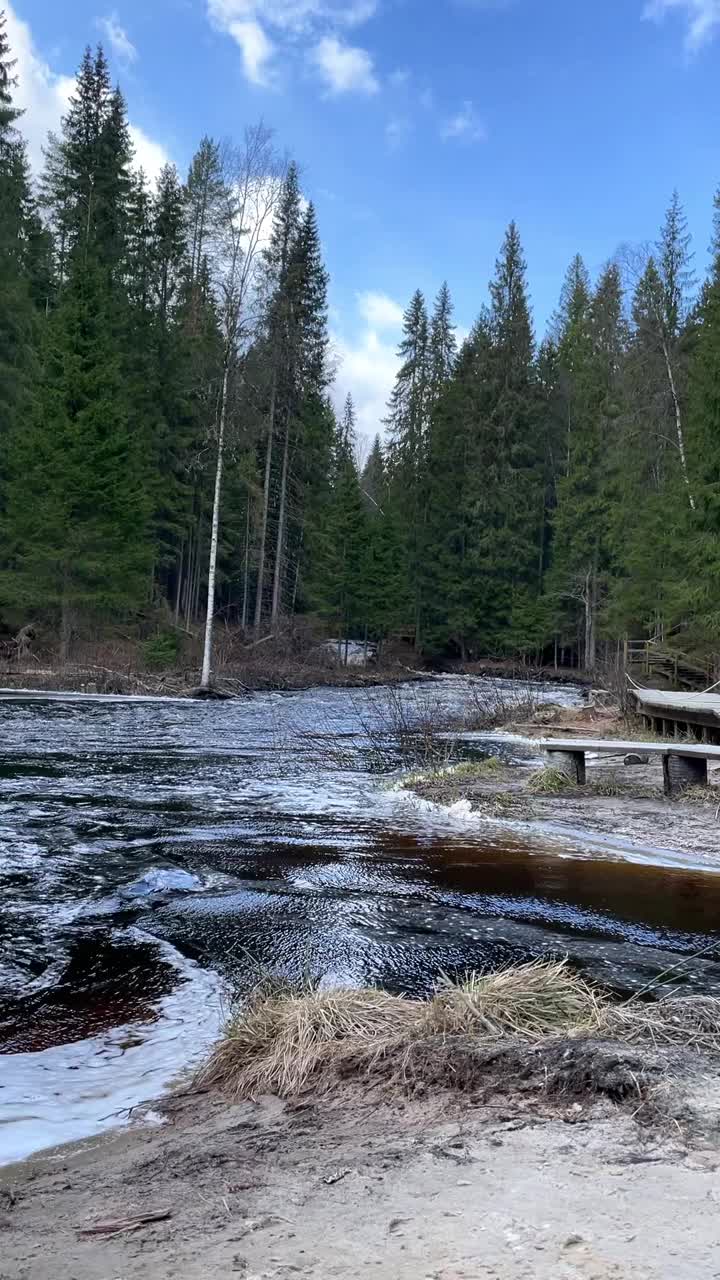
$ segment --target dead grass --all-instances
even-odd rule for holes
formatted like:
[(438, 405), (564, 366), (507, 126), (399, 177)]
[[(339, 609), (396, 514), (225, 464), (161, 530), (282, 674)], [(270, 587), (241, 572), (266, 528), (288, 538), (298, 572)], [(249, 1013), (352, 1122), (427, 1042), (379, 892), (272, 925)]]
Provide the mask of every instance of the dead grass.
[(311, 1078), (335, 1059), (341, 1047), (360, 1042), (365, 1049), (399, 1034), (410, 1035), (417, 1020), (417, 1004), (373, 989), (357, 990), (340, 989), (328, 992), (315, 991), (299, 994), (267, 995), (262, 991), (231, 1017), (224, 1036), (199, 1074), (199, 1084), (221, 1087), (235, 1098), (252, 1097), (266, 1092), (289, 1097), (301, 1092)]
[(558, 795), (564, 792), (571, 792), (581, 797), (593, 796), (603, 798), (652, 799), (660, 794), (660, 788), (625, 780), (614, 773), (607, 773), (594, 777), (589, 777), (584, 785), (580, 786), (571, 778), (555, 767), (549, 766), (534, 772), (528, 780), (527, 789), (534, 794), (543, 795)]
[(503, 771), (505, 764), (497, 757), (492, 756), (479, 760), (468, 760), (435, 769), (426, 770), (408, 775), (403, 778), (401, 786), (405, 789), (412, 789), (417, 786), (445, 782), (455, 782), (459, 781), (470, 782), (494, 776)]
[(535, 794), (557, 794), (573, 786), (572, 780), (558, 768), (546, 767), (533, 773), (528, 782), (528, 789)]
[(533, 962), (487, 974), (472, 973), (459, 983), (443, 982), (434, 998), (427, 1005), (426, 1029), (445, 1034), (472, 1034), (495, 1038), (511, 1035), (529, 1039), (592, 1022), (597, 1016), (599, 997), (596, 991), (562, 961), (554, 963)]
[(694, 1050), (720, 1057), (720, 1000), (708, 997), (673, 998), (646, 1004), (636, 998), (620, 1004), (585, 981), (564, 962), (533, 962), (488, 974), (470, 974), (461, 982), (444, 981), (429, 1002), (398, 997), (374, 989), (321, 991), (311, 989), (300, 994), (260, 994), (245, 1004), (233, 1015), (222, 1038), (198, 1076), (199, 1085), (219, 1088), (235, 1100), (270, 1093), (289, 1099), (311, 1086), (326, 1089), (343, 1077), (360, 1073), (402, 1086), (442, 1078), (446, 1086), (474, 1079), (483, 1069), (512, 1062), (514, 1073), (524, 1061), (536, 1084), (544, 1070), (550, 1088), (552, 1062), (555, 1081), (585, 1079), (588, 1089), (617, 1095), (637, 1089), (638, 1071), (644, 1053), (653, 1061), (649, 1076), (658, 1074), (657, 1054), (669, 1049)]
[(599, 1009), (598, 1030), (605, 1036), (632, 1044), (649, 1043), (655, 1046), (672, 1046), (692, 1049), (714, 1055), (720, 1055), (720, 999), (713, 997), (695, 996), (668, 998), (651, 1003), (632, 1000), (620, 1005), (605, 1005)]
[(686, 802), (708, 805), (720, 810), (720, 788), (712, 784), (707, 786), (697, 785), (686, 788), (677, 794), (677, 799)]

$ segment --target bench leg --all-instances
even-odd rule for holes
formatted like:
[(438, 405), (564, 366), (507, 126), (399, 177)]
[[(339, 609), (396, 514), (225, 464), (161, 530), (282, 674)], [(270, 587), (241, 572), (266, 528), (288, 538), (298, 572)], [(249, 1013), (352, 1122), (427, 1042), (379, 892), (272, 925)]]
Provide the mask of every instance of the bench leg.
[(708, 769), (707, 760), (701, 758), (669, 754), (663, 756), (663, 773), (665, 794), (669, 796), (679, 794), (689, 787), (698, 785), (703, 786), (708, 784)]
[(579, 785), (584, 785), (586, 780), (585, 751), (553, 751), (547, 753), (548, 764), (562, 773), (573, 783)]

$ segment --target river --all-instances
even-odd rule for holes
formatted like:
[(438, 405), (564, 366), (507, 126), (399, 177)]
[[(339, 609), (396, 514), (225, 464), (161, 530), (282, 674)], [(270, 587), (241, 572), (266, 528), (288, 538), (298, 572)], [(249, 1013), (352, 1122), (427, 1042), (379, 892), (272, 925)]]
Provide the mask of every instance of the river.
[[(230, 702), (0, 699), (0, 1162), (120, 1123), (138, 1102), (154, 1098), (203, 1054), (220, 1027), (231, 991), (246, 989), (267, 973), (332, 983), (377, 984), (399, 992), (426, 994), (441, 975), (569, 950), (574, 963), (621, 990), (637, 989), (679, 963), (684, 985), (720, 994), (720, 876), (702, 869), (646, 865), (588, 834), (524, 829), (482, 819), (462, 806), (442, 810), (399, 788), (404, 762), (390, 750), (375, 750), (388, 720), (388, 700), (400, 698), (408, 716), (459, 711), (467, 702), (469, 682), (448, 678), (388, 691), (315, 690), (294, 694), (260, 694)], [(529, 768), (535, 758), (530, 743), (490, 736), (485, 747)], [(580, 702), (580, 689), (537, 686), (538, 700)]]

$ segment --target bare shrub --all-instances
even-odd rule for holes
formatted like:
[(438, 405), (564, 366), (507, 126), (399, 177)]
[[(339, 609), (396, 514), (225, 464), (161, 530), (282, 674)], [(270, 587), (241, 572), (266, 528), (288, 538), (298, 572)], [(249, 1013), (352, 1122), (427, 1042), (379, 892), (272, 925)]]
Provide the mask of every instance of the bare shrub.
[(490, 730), (499, 728), (514, 722), (527, 722), (533, 719), (542, 703), (533, 688), (520, 686), (510, 687), (506, 681), (485, 679), (471, 681), (468, 686), (467, 705), (462, 717), (462, 728), (466, 730)]
[(387, 687), (372, 694), (362, 703), (356, 700), (355, 707), (364, 737), (377, 763), (389, 766), (400, 763), (406, 766), (440, 766), (449, 764), (457, 755), (457, 744), (451, 731), (452, 720), (440, 696), (432, 694), (428, 685)]

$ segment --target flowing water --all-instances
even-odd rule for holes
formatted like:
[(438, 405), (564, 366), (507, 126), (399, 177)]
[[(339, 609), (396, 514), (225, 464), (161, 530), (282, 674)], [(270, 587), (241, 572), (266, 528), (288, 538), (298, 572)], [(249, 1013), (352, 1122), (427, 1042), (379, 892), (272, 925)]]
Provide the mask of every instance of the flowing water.
[[(590, 834), (523, 830), (471, 814), (464, 805), (442, 810), (400, 789), (401, 761), (377, 746), (399, 697), (410, 719), (426, 707), (459, 712), (468, 698), (468, 681), (445, 679), (388, 691), (315, 690), (291, 695), (263, 694), (228, 703), (0, 698), (0, 1162), (119, 1122), (138, 1101), (154, 1098), (207, 1048), (221, 1023), (228, 991), (247, 988), (268, 972), (295, 979), (310, 975), (327, 983), (380, 984), (396, 992), (427, 993), (440, 975), (566, 951), (583, 970), (623, 990), (639, 989), (668, 969), (687, 988), (720, 993), (720, 874), (668, 865), (646, 865)], [(524, 766), (534, 763), (530, 744), (500, 735), (485, 745)], [(578, 703), (581, 691), (537, 687), (538, 698)]]

